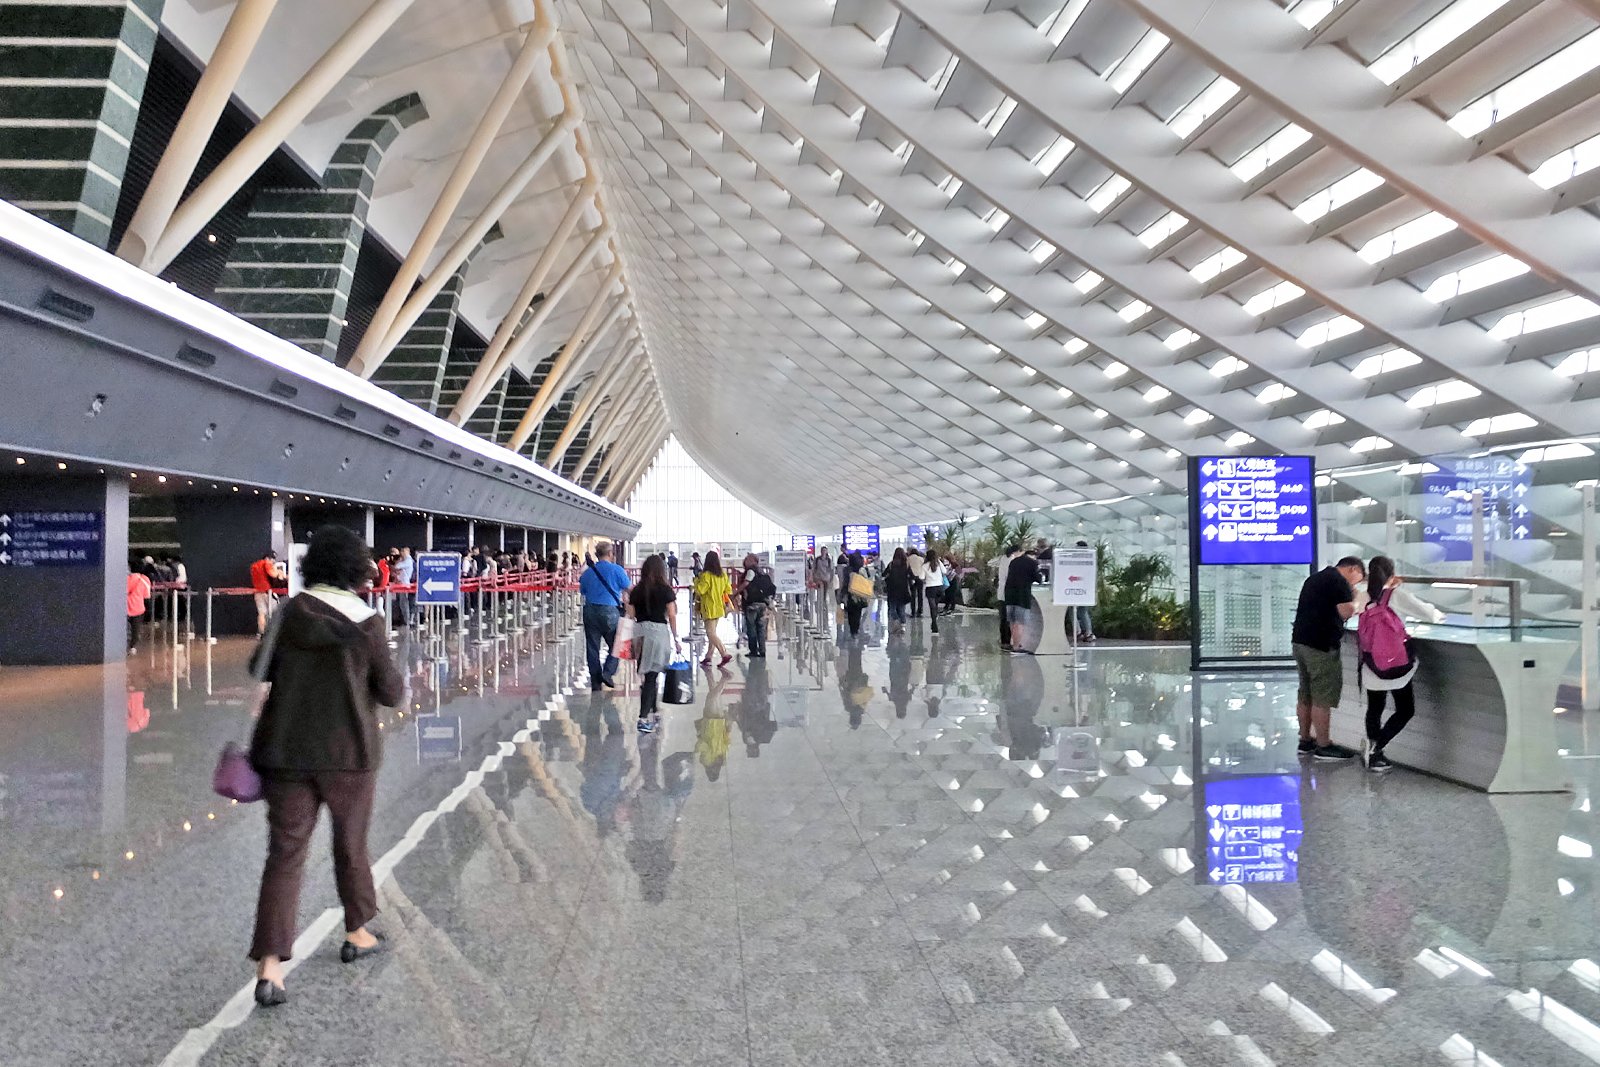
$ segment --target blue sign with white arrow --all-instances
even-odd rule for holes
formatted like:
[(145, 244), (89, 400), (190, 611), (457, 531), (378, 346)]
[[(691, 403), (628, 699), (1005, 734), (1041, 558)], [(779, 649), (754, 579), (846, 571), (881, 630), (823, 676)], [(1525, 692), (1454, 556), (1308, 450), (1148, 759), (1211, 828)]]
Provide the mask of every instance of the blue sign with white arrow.
[(1200, 457), (1194, 461), (1190, 517), (1197, 535), (1199, 564), (1309, 564), (1315, 561), (1316, 544), (1313, 525), (1315, 485), (1312, 457), (1302, 456), (1258, 456), (1254, 457)]
[(416, 556), (416, 603), (420, 606), (458, 606), (460, 601), (462, 580), (461, 574), (462, 558), (458, 555), (446, 552), (423, 552)]
[(1295, 883), (1304, 828), (1300, 804), (1301, 778), (1297, 773), (1203, 780), (1201, 792), (1204, 833), (1204, 881), (1215, 885), (1232, 884)]

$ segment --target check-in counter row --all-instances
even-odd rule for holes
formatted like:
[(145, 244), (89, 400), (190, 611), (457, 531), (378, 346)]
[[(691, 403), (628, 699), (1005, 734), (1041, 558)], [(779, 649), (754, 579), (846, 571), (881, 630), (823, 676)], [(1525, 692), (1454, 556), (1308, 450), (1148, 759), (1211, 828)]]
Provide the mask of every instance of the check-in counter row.
[[(1554, 715), (1559, 685), (1579, 647), (1576, 628), (1568, 626), (1477, 626), (1460, 616), (1461, 625), (1408, 624), (1419, 666), (1413, 682), (1417, 714), (1406, 729), (1385, 747), (1385, 754), (1395, 763), (1493, 793), (1567, 791), (1573, 784), (1558, 749)], [(1359, 749), (1365, 739), (1366, 694), (1358, 683), (1358, 649), (1353, 632), (1342, 642), (1344, 685), (1341, 703), (1332, 710), (1332, 740)], [(1384, 715), (1394, 712), (1390, 701)]]

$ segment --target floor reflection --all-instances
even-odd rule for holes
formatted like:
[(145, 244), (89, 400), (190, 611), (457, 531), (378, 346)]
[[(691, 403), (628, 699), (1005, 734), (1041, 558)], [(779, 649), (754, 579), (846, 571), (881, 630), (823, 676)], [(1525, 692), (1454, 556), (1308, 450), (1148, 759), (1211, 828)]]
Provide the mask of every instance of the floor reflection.
[[(390, 715), (373, 853), (401, 849), (380, 895), (394, 951), (368, 968), (343, 968), (323, 950), (294, 973), (288, 1013), (215, 1030), (194, 1063), (614, 1064), (644, 1058), (664, 1063), (1325, 1064), (1467, 1063), (1542, 1066), (1600, 1062), (1600, 946), (1596, 945), (1593, 793), (1599, 761), (1575, 759), (1576, 794), (1491, 797), (1404, 771), (1373, 777), (1355, 765), (1302, 764), (1295, 750), (1294, 679), (1281, 675), (1191, 675), (1183, 648), (1092, 648), (1078, 658), (999, 655), (987, 614), (890, 635), (871, 617), (858, 640), (841, 640), (834, 619), (779, 618), (767, 658), (697, 673), (695, 704), (667, 709), (659, 732), (637, 733), (638, 681), (625, 668), (617, 690), (589, 693), (580, 643), (531, 632), (491, 641), (396, 641), (411, 683), (407, 705)], [(219, 806), (206, 789), (210, 760), (241, 728), (247, 643), (177, 643), (113, 669), (0, 674), (0, 1059), (9, 1064), (156, 1063), (210, 1019), (245, 976), (240, 958), (263, 844), (259, 809)], [(307, 921), (333, 898), (325, 871), (307, 884)], [(1583, 716), (1564, 712), (1573, 753), (1588, 753)], [(105, 1010), (133, 985), (146, 992), (132, 1013)]]

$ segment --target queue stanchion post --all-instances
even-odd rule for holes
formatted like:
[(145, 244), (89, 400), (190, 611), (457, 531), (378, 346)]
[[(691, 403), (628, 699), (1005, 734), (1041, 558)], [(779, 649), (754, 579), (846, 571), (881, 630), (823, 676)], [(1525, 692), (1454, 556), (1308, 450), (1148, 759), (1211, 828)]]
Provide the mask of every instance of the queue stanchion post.
[(213, 624), (215, 589), (209, 587), (206, 591), (206, 639), (208, 646), (216, 643), (213, 631)]

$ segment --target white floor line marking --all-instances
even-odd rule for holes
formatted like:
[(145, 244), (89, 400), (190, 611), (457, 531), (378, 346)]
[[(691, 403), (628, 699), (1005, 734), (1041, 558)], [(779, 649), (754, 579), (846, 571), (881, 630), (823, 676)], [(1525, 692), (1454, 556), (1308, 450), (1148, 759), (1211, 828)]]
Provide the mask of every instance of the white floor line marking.
[[(468, 774), (436, 807), (418, 816), (405, 833), (373, 866), (374, 883), (380, 888), (391, 879), (395, 868), (420, 842), (428, 829), (441, 816), (455, 810), (468, 794), (480, 786), (485, 775), (499, 770), (505, 757), (516, 750), (510, 742), (500, 741), (495, 752), (487, 755), (479, 766)], [(225, 1031), (238, 1027), (253, 1013), (255, 980), (251, 979), (240, 988), (206, 1024), (189, 1030), (175, 1047), (160, 1063), (160, 1067), (196, 1067)], [(325, 941), (342, 921), (342, 908), (328, 908), (295, 939), (292, 959), (283, 966), (286, 976)], [(526, 740), (538, 725), (535, 717), (513, 736)], [(544, 711), (548, 713), (556, 704), (547, 700)]]

